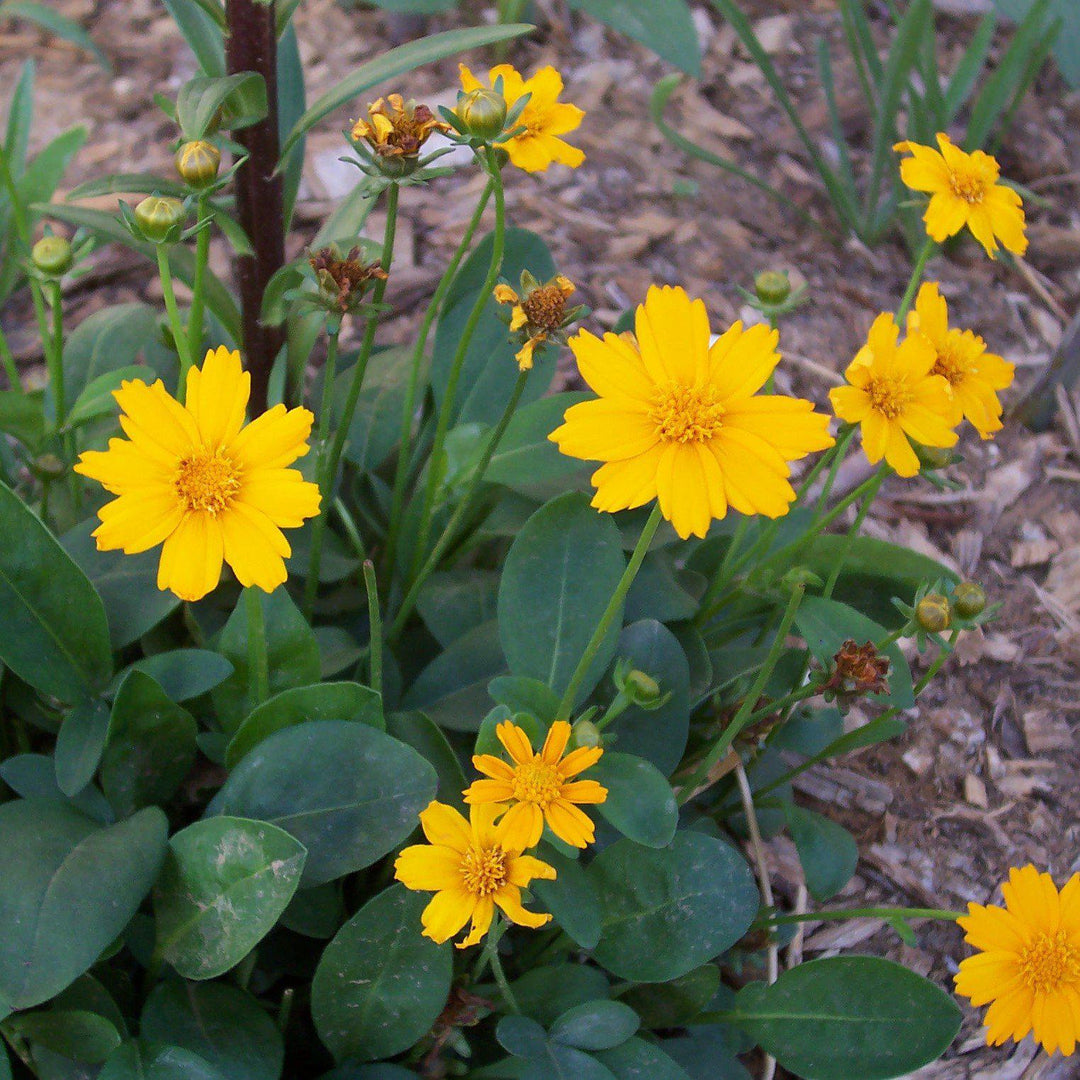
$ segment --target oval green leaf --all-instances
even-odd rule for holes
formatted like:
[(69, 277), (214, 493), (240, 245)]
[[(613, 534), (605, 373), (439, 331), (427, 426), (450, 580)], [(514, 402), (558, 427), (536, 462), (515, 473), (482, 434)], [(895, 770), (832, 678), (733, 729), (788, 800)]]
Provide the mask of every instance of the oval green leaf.
[(550, 1037), (557, 1042), (586, 1051), (600, 1051), (612, 1049), (624, 1043), (635, 1034), (641, 1024), (639, 1018), (632, 1008), (619, 1001), (601, 1000), (575, 1006), (567, 1010), (556, 1019), (549, 1032)]
[(600, 761), (582, 777), (600, 782), (608, 791), (608, 798), (595, 809), (626, 837), (648, 847), (663, 848), (673, 840), (679, 819), (679, 811), (670, 783), (651, 763), (635, 755), (606, 751)]

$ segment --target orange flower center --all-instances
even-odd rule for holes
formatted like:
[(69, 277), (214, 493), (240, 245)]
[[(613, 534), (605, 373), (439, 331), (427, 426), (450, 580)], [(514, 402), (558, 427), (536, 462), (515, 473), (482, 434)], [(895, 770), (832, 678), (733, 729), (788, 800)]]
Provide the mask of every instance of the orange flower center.
[(488, 848), (472, 847), (464, 854), (461, 866), (461, 870), (464, 886), (469, 893), (479, 897), (489, 896), (500, 889), (506, 882), (509, 872), (509, 858), (502, 848), (495, 846)]
[(951, 385), (955, 385), (963, 380), (966, 370), (961, 342), (956, 339), (961, 335), (950, 333), (948, 339), (941, 345), (937, 347), (937, 358), (931, 374), (943, 376)]
[(522, 300), (521, 306), (530, 323), (534, 326), (547, 331), (554, 331), (560, 327), (565, 316), (566, 297), (558, 285), (546, 285), (535, 289)]
[(683, 443), (694, 442), (706, 442), (714, 437), (721, 428), (724, 408), (716, 399), (711, 387), (688, 386), (677, 383), (670, 383), (660, 388), (649, 417), (657, 424), (657, 435), (662, 441)]
[(556, 768), (538, 759), (527, 764), (516, 766), (512, 784), (514, 798), (520, 802), (534, 803), (544, 809), (560, 795), (562, 784), (562, 778)]
[(949, 182), (951, 190), (956, 197), (972, 205), (977, 205), (982, 203), (985, 197), (987, 189), (986, 181), (976, 173), (951, 171), (949, 175)]
[(889, 419), (893, 419), (903, 413), (912, 400), (912, 395), (903, 379), (889, 378), (881, 375), (872, 377), (865, 389), (873, 409)]
[(217, 514), (228, 507), (240, 488), (240, 473), (234, 463), (221, 451), (212, 452), (202, 451), (181, 460), (173, 480), (175, 490), (180, 500), (189, 511), (199, 511)]
[(1070, 942), (1064, 930), (1060, 930), (1053, 934), (1040, 933), (1019, 954), (1020, 973), (1029, 987), (1037, 993), (1051, 993), (1064, 984), (1080, 982), (1080, 949)]

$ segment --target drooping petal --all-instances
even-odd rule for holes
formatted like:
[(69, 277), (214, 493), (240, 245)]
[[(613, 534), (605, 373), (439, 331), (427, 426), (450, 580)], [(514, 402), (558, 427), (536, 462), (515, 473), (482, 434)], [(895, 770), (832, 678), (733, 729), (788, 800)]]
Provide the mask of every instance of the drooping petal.
[(458, 933), (472, 915), (477, 905), (476, 899), (462, 888), (444, 890), (437, 893), (424, 910), (421, 916), (423, 933), (438, 944), (442, 944)]
[(494, 911), (494, 905), (491, 897), (480, 897), (474, 901), (474, 907), (472, 913), (472, 923), (469, 934), (462, 942), (458, 943), (457, 948), (462, 949), (478, 943), (490, 927)]
[(555, 880), (557, 876), (555, 868), (539, 859), (528, 855), (520, 855), (515, 857), (510, 865), (507, 880), (512, 885), (523, 888), (527, 887), (534, 879), (547, 880)]
[(516, 886), (507, 885), (494, 894), (494, 901), (509, 919), (516, 924), (535, 929), (545, 925), (551, 920), (551, 914), (530, 912), (521, 905), (520, 891)]
[(211, 592), (219, 583), (223, 562), (223, 538), (219, 522), (211, 514), (202, 512), (188, 512), (164, 542), (157, 577), (158, 587), (163, 590), (170, 590), (183, 600), (196, 601)]

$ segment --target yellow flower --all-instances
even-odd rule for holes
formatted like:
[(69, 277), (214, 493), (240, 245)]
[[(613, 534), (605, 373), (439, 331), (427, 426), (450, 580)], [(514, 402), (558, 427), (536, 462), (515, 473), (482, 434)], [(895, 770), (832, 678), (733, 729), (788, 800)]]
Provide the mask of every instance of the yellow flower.
[(600, 398), (572, 406), (565, 414), (565, 423), (549, 436), (566, 455), (605, 462), (591, 477), (596, 490), (592, 506), (610, 512), (640, 506), (658, 497), (661, 511), (682, 538), (706, 535), (712, 519), (725, 517), (729, 506), (743, 514), (785, 515), (796, 495), (788, 480), (790, 462), (832, 445), (827, 416), (815, 412), (810, 402), (785, 396), (757, 395), (779, 361), (777, 333), (761, 325), (746, 329), (738, 322), (710, 347), (708, 316), (702, 300), (691, 300), (682, 288), (652, 286), (636, 314), (636, 338), (606, 334), (602, 340), (584, 330), (569, 340), (582, 376)]
[(533, 368), (534, 351), (550, 339), (562, 341), (566, 338), (558, 333), (580, 309), (567, 313), (566, 301), (575, 290), (574, 284), (566, 276), (558, 275), (548, 283), (525, 289), (520, 297), (510, 285), (500, 284), (493, 289), (496, 302), (512, 305), (510, 332), (523, 342), (515, 357), (522, 372)]
[(406, 102), (400, 94), (391, 94), (386, 98), (380, 98), (368, 107), (368, 120), (355, 120), (350, 135), (354, 142), (365, 141), (376, 155), (385, 158), (416, 158), (427, 139), (435, 132), (449, 130), (449, 125), (437, 119), (428, 107), (410, 100)]
[(845, 372), (849, 385), (833, 388), (829, 394), (836, 416), (847, 422), (861, 424), (863, 447), (870, 462), (875, 464), (884, 458), (900, 476), (909, 477), (919, 473), (919, 460), (909, 441), (909, 437), (927, 446), (952, 447), (958, 439), (952, 425), (958, 421), (948, 384), (941, 376), (932, 373), (937, 357), (931, 345), (919, 335), (909, 337), (898, 346), (899, 328), (893, 315), (885, 313), (876, 319), (870, 331), (867, 345), (862, 348)]
[[(502, 93), (510, 110), (522, 96), (531, 95), (515, 126), (526, 128), (523, 132), (499, 144), (507, 151), (512, 164), (530, 173), (545, 171), (553, 162), (575, 168), (583, 163), (585, 156), (581, 150), (572, 146), (559, 137), (577, 129), (586, 113), (572, 104), (557, 101), (563, 90), (563, 80), (558, 71), (550, 66), (543, 67), (526, 81), (510, 64), (501, 64), (489, 70), (489, 81), (492, 86), (498, 78), (502, 77)], [(461, 82), (465, 93), (482, 88), (482, 84), (463, 63), (460, 67)]]
[(957, 992), (970, 999), (974, 1006), (990, 1005), (985, 1017), (987, 1044), (999, 1045), (1010, 1039), (1021, 1041), (1030, 1031), (1048, 1054), (1060, 1049), (1065, 1056), (1073, 1055), (1080, 1032), (1080, 874), (1074, 874), (1059, 893), (1051, 877), (1029, 865), (1021, 869), (1011, 868), (1008, 882), (1001, 887), (1006, 906), (968, 904), (968, 915), (957, 920), (977, 954), (963, 960), (954, 979)]
[(948, 327), (948, 305), (935, 283), (926, 283), (920, 288), (914, 311), (908, 315), (908, 335), (918, 335), (931, 345), (937, 357), (931, 374), (942, 376), (949, 385), (955, 407), (955, 423), (966, 417), (984, 440), (1002, 428), (1001, 416), (1003, 409), (996, 392), (1007, 388), (1013, 380), (1014, 366), (999, 356), (989, 353), (984, 340), (972, 332)]
[(251, 377), (241, 369), (240, 353), (222, 348), (208, 351), (202, 369), (192, 368), (187, 377), (186, 407), (171, 397), (160, 380), (149, 386), (141, 380), (125, 381), (114, 395), (121, 409), (120, 423), (129, 440), (111, 438), (108, 450), (83, 452), (75, 471), (98, 481), (117, 498), (100, 508), (101, 524), (94, 533), (98, 549), (139, 553), (163, 543), (157, 579), (158, 587), (189, 601), (199, 600), (218, 584), (224, 559), (244, 586), (255, 585), (269, 592), (287, 580), (284, 560), (292, 551), (280, 529), (297, 527), (319, 512), (320, 490), (288, 465), (306, 453), (313, 417), (308, 410), (278, 405), (244, 427)]
[(491, 804), (471, 807), (469, 823), (451, 807), (434, 801), (420, 814), (420, 824), (429, 843), (406, 847), (395, 862), (395, 877), (411, 890), (437, 892), (422, 914), (423, 934), (440, 944), (454, 936), (472, 918), (471, 932), (457, 947), (462, 948), (477, 943), (490, 927), (496, 904), (512, 922), (532, 928), (544, 926), (552, 916), (528, 911), (521, 905), (521, 892), (533, 879), (554, 880), (556, 869), (536, 858), (522, 854), (523, 846), (513, 842), (505, 821), (494, 823), (502, 808)]
[(583, 849), (596, 838), (593, 822), (574, 804), (598, 804), (606, 801), (608, 790), (594, 780), (572, 780), (576, 776), (596, 763), (603, 754), (602, 747), (580, 747), (563, 756), (571, 734), (571, 724), (559, 720), (551, 726), (540, 753), (534, 753), (525, 730), (505, 720), (496, 727), (496, 734), (512, 759), (512, 765), (492, 755), (473, 756), (473, 767), (490, 778), (475, 781), (464, 793), (466, 803), (476, 805), (488, 803), (511, 804), (502, 822), (509, 840), (522, 848), (532, 847), (540, 841), (545, 820), (555, 835), (569, 845)]
[(931, 195), (924, 219), (929, 237), (940, 244), (967, 226), (991, 258), (995, 257), (999, 241), (1010, 252), (1023, 256), (1028, 243), (1025, 233), (1025, 217), (1020, 196), (1016, 191), (998, 182), (1000, 169), (995, 158), (980, 150), (968, 153), (953, 144), (945, 133), (936, 135), (940, 151), (908, 141), (897, 143), (893, 149), (913, 155), (901, 162), (901, 178), (908, 187)]

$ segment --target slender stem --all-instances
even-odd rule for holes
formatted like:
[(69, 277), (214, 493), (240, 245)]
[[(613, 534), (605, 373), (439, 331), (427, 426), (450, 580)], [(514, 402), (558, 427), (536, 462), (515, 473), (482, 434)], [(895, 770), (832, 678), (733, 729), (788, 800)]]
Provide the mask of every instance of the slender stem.
[(916, 696), (922, 693), (939, 671), (950, 655), (959, 635), (959, 630), (953, 630), (948, 641), (949, 648), (941, 650), (931, 665), (914, 686), (914, 692)]
[(495, 979), (507, 1008), (514, 1014), (520, 1014), (521, 1010), (512, 991), (504, 970), (496, 947), (491, 952), (491, 966)]
[(50, 283), (50, 300), (52, 311), (52, 323), (46, 351), (50, 379), (56, 414), (55, 421), (57, 430), (63, 427), (67, 414), (63, 364), (63, 315), (61, 283), (56, 279)]
[(823, 593), (825, 599), (831, 598), (833, 591), (857, 537), (873, 503), (875, 497), (885, 477), (884, 471), (877, 471), (871, 479), (877, 482), (870, 485), (861, 504), (851, 528), (847, 532), (840, 550), (837, 554)]
[(721, 565), (710, 583), (701, 601), (699, 610), (707, 609), (721, 593), (723, 589), (731, 579), (736, 564), (736, 557), (744, 539), (750, 523), (750, 518), (745, 515), (741, 515), (724, 556)]
[(410, 361), (410, 373), (408, 387), (403, 407), (386, 546), (383, 559), (384, 578), (388, 583), (392, 579), (400, 531), (405, 492), (409, 471), (409, 454), (410, 440), (426, 344), (431, 329), (479, 224), (494, 187), (494, 181), (489, 179), (462, 238), (430, 301), (420, 328)]
[(927, 263), (937, 247), (936, 243), (928, 237), (916, 260), (913, 272), (897, 312), (897, 322), (902, 325), (915, 297), (918, 288), (922, 280)]
[(481, 458), (473, 472), (466, 490), (423, 565), (408, 590), (386, 636), (390, 642), (396, 641), (414, 607), (424, 585), (432, 573), (438, 568), (440, 560), (453, 542), (459, 526), (471, 508), (489, 464), (512, 418), (525, 387), (528, 373), (524, 371), (519, 374), (510, 398), (496, 427), (486, 444)]
[(793, 589), (770, 650), (755, 681), (728, 726), (681, 790), (678, 801), (681, 806), (695, 795), (699, 786), (716, 764), (724, 758), (738, 734), (748, 725), (756, 704), (784, 650), (786, 637), (793, 623), (805, 592), (805, 583), (799, 582)]
[(565, 721), (569, 719), (578, 691), (600, 648), (607, 636), (616, 617), (621, 614), (624, 600), (638, 572), (662, 518), (660, 506), (658, 501), (648, 518), (625, 570), (609, 601), (607, 606), (573, 673), (562, 697), (555, 719)]
[(374, 565), (369, 558), (363, 562), (363, 573), (366, 587), (369, 621), (369, 644), (370, 686), (377, 693), (382, 694), (382, 627)]
[(815, 514), (826, 506), (834, 486), (847, 449), (854, 436), (855, 430), (855, 425), (850, 425), (839, 437), (835, 446), (835, 452), (827, 475), (816, 503)]
[(269, 698), (269, 661), (267, 647), (264, 614), (261, 597), (255, 586), (244, 588), (246, 612), (249, 677), (249, 710), (252, 710)]
[(0, 327), (0, 358), (12, 390), (25, 394), (15, 361), (2, 327)]
[[(191, 362), (198, 363), (202, 349), (204, 309), (204, 281), (208, 263), (211, 234), (211, 223), (208, 219), (198, 232), (196, 240), (195, 261), (192, 289), (192, 297), (187, 326), (187, 335)], [(197, 203), (197, 220), (202, 222), (213, 210), (206, 193), (199, 196)]]
[(185, 401), (187, 374), (191, 366), (191, 357), (186, 334), (177, 303), (173, 286), (167, 246), (159, 243), (156, 248), (159, 271), (165, 304), (179, 359), (179, 370), (177, 394), (178, 400)]
[(469, 346), (481, 317), (490, 300), (501, 269), (504, 251), (505, 229), (505, 203), (500, 168), (493, 151), (489, 148), (487, 152), (487, 167), (492, 184), (495, 203), (495, 220), (492, 251), (488, 272), (464, 327), (451, 363), (444, 395), (437, 417), (434, 439), (428, 463), (428, 476), (424, 494), (416, 542), (412, 556), (410, 576), (414, 579), (422, 564), (430, 533), (435, 500), (442, 469), (442, 457), (455, 402), (457, 388)]
[(921, 918), (948, 921), (954, 921), (966, 913), (939, 909), (916, 908), (866, 907), (864, 908), (823, 910), (798, 914), (779, 915), (771, 914), (761, 921), (763, 925), (772, 926), (789, 925), (808, 922), (829, 921), (841, 921), (859, 918)]

